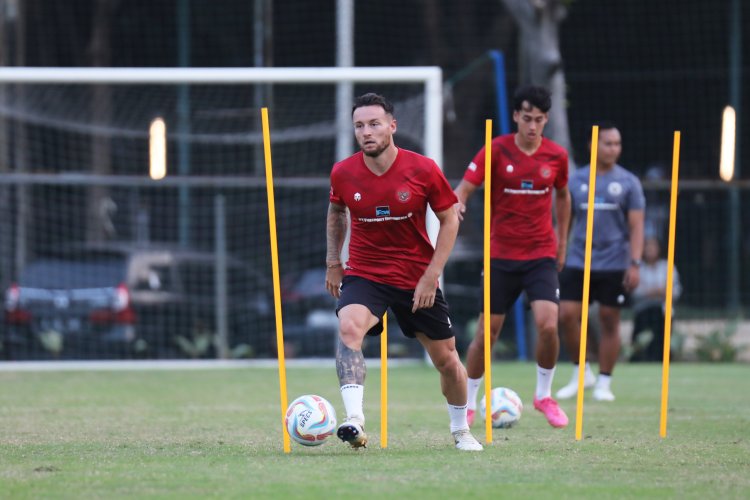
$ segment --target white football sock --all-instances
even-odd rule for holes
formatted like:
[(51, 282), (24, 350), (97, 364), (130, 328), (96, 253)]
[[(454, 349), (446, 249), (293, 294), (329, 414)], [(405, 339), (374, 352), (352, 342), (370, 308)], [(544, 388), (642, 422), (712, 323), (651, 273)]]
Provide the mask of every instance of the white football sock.
[(611, 375), (606, 375), (600, 374), (598, 378), (596, 383), (596, 387), (607, 389), (610, 389), (611, 379)]
[(478, 391), (482, 383), (483, 377), (475, 379), (471, 378), (467, 378), (468, 409), (476, 410), (476, 402)]
[(450, 420), (450, 431), (453, 432), (463, 429), (468, 429), (469, 427), (467, 420), (467, 405), (458, 406), (447, 403)]
[(551, 397), (551, 389), (555, 371), (555, 367), (550, 369), (546, 369), (538, 365), (537, 366), (537, 380), (535, 396), (539, 400), (549, 397)]
[(346, 412), (347, 420), (354, 418), (361, 420), (364, 424), (363, 399), (364, 386), (355, 384), (347, 384), (340, 387), (342, 397)]

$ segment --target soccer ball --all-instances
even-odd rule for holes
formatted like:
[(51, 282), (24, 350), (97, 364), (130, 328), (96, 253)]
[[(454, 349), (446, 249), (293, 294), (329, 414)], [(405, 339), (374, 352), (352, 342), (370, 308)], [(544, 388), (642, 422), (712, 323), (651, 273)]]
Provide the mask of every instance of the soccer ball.
[[(523, 408), (522, 401), (516, 392), (511, 389), (503, 387), (498, 387), (491, 391), (492, 426), (495, 428), (508, 428), (513, 426), (520, 420)], [(482, 418), (486, 418), (486, 408), (485, 397), (482, 397), (480, 404), (480, 413)]]
[(296, 442), (305, 446), (316, 446), (320, 445), (335, 432), (337, 423), (335, 409), (325, 398), (315, 395), (304, 395), (294, 399), (286, 411), (285, 424), (290, 437)]

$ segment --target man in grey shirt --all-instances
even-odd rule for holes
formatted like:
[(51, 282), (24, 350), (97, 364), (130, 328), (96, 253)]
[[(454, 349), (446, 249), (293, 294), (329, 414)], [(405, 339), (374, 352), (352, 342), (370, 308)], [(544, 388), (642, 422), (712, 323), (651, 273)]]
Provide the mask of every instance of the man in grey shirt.
[[(599, 303), (600, 337), (598, 355), (599, 377), (595, 378), (587, 361), (585, 368), (584, 387), (594, 387), (593, 398), (600, 401), (613, 401), (615, 397), (610, 388), (611, 377), (620, 351), (620, 310), (626, 304), (629, 294), (638, 284), (641, 259), (643, 247), (645, 199), (640, 181), (634, 174), (617, 164), (622, 148), (620, 132), (614, 124), (602, 122), (599, 126), (589, 300)], [(582, 304), (590, 166), (579, 168), (571, 177), (569, 184), (572, 201), (573, 223), (566, 266), (560, 274), (560, 319), (564, 344), (575, 365), (571, 381), (555, 394), (561, 400), (577, 395)]]

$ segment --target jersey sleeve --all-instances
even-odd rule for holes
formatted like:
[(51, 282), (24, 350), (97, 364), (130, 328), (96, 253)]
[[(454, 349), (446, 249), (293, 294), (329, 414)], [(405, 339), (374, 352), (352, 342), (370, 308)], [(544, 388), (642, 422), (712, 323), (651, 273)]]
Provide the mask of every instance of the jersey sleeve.
[(555, 189), (562, 189), (568, 185), (569, 170), (568, 165), (569, 164), (568, 155), (567, 151), (563, 149), (561, 155), (557, 159), (558, 163), (558, 167), (557, 176), (554, 183)]
[(463, 179), (472, 184), (480, 187), (484, 181), (485, 175), (485, 147), (483, 146), (477, 153), (469, 164), (464, 174)]
[(429, 195), (428, 201), (431, 207), (434, 212), (441, 212), (451, 207), (458, 202), (458, 199), (443, 173), (436, 164), (432, 161), (432, 188)]
[(330, 180), (329, 202), (339, 205), (345, 205), (341, 197), (341, 193), (337, 191), (337, 184), (336, 180), (337, 176), (337, 170), (335, 166), (331, 173)]
[(631, 189), (629, 190), (628, 201), (629, 210), (644, 210), (646, 205), (645, 196), (643, 190), (642, 185), (639, 179), (633, 174), (631, 174)]

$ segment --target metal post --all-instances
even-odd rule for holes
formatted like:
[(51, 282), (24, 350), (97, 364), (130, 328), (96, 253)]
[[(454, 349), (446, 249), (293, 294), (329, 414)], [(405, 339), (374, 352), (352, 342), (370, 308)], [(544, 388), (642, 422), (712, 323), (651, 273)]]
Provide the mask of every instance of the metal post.
[[(227, 260), (225, 200), (223, 195), (216, 195), (214, 202), (215, 218), (215, 264), (216, 268), (215, 279), (215, 298), (216, 302), (215, 313), (217, 355), (220, 359), (226, 359), (230, 357), (228, 323), (227, 319), (228, 311)], [(249, 329), (254, 326), (248, 325)]]
[[(189, 175), (191, 162), (189, 137), (191, 132), (190, 113), (190, 85), (181, 83), (178, 87), (177, 113), (178, 121), (177, 127), (178, 135), (177, 141), (178, 149), (178, 175), (185, 176)], [(177, 10), (178, 34), (178, 67), (190, 67), (190, 0), (178, 0)], [(178, 228), (179, 242), (181, 246), (190, 246), (190, 193), (187, 185), (179, 188), (179, 211)]]
[[(735, 135), (736, 139), (733, 181), (741, 179), (740, 156), (741, 141), (740, 124), (742, 115), (741, 106), (742, 73), (741, 58), (742, 41), (741, 18), (741, 0), (730, 0), (730, 10), (728, 31), (729, 53), (729, 103), (735, 110), (736, 122)], [(741, 211), (739, 189), (734, 182), (730, 185), (728, 243), (729, 251), (728, 274), (728, 301), (730, 316), (737, 317), (740, 313), (740, 252), (740, 209)]]

